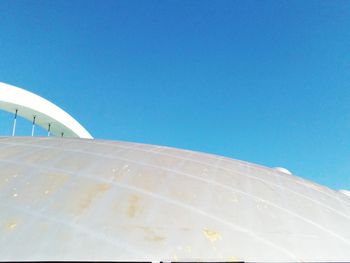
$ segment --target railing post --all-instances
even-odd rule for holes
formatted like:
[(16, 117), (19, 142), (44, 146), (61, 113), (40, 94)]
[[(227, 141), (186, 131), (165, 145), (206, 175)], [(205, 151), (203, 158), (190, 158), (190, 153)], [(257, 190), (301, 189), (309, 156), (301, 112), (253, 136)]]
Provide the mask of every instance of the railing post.
[(16, 121), (17, 117), (18, 109), (16, 109), (14, 118), (13, 125), (12, 136), (16, 135), (15, 134), (16, 128)]
[(31, 136), (34, 136), (35, 124), (36, 116), (33, 116), (32, 130), (32, 132)]

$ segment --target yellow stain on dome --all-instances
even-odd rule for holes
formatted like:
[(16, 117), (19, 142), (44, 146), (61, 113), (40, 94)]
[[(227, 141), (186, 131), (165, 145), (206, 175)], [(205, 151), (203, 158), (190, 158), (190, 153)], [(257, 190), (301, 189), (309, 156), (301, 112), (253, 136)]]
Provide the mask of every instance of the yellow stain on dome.
[(228, 262), (238, 262), (239, 261), (238, 258), (234, 257), (235, 256), (231, 256), (228, 258)]
[(141, 211), (140, 201), (141, 199), (140, 197), (136, 195), (132, 195), (129, 199), (129, 204), (127, 213), (130, 218), (134, 217), (140, 213)]
[(104, 193), (111, 188), (111, 185), (109, 184), (104, 183), (100, 183), (87, 190), (87, 191), (83, 193), (82, 197), (80, 199), (80, 208), (83, 210), (89, 208), (97, 196), (103, 193)]
[(15, 229), (17, 227), (18, 223), (16, 220), (12, 220), (8, 221), (5, 225), (5, 227), (7, 230), (11, 230), (11, 231)]
[(204, 230), (203, 228), (203, 232), (206, 238), (212, 242), (214, 242), (220, 240), (222, 237), (220, 233), (216, 231), (207, 229), (206, 227)]

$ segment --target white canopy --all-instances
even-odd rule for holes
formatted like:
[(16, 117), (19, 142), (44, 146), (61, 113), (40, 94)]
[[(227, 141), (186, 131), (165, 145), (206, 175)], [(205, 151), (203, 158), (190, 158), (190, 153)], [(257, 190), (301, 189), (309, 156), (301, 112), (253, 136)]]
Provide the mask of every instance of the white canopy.
[(50, 132), (55, 135), (64, 135), (64, 137), (76, 137), (93, 139), (88, 131), (71, 116), (66, 112), (51, 102), (35, 94), (20, 88), (0, 82), (0, 110), (2, 110), (14, 113), (17, 111), (18, 115), (33, 122), (34, 115), (35, 117), (35, 123), (47, 130), (50, 124)]

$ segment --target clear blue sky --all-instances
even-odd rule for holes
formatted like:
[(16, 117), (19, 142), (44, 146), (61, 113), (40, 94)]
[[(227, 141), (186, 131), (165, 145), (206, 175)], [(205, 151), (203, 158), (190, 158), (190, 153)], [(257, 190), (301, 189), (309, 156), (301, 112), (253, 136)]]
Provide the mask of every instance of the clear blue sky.
[[(77, 119), (97, 138), (158, 144), (212, 153), (269, 166), (283, 166), (298, 175), (336, 189), (343, 188), (350, 189), (350, 1), (264, 1), (163, 1), (28, 1), (4, 1), (0, 2), (0, 81), (28, 89), (56, 103)], [(9, 134), (11, 117), (2, 114), (1, 132)]]

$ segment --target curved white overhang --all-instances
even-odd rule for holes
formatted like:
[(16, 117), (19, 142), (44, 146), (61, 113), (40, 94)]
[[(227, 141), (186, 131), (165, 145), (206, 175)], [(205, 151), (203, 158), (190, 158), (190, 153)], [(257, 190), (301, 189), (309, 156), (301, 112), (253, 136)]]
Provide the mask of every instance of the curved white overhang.
[(89, 132), (78, 122), (66, 112), (51, 102), (35, 94), (20, 88), (0, 82), (0, 110), (2, 110), (13, 113), (17, 112), (18, 115), (32, 122), (35, 115), (35, 123), (46, 130), (50, 124), (50, 132), (54, 135), (68, 137), (76, 137), (92, 139), (93, 138)]

